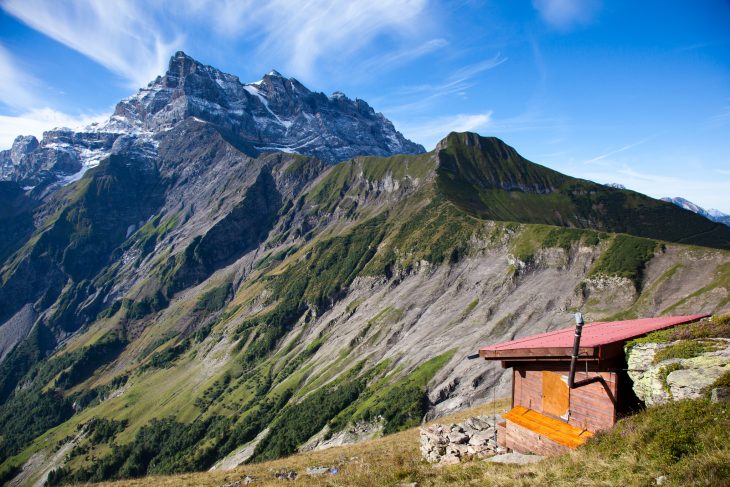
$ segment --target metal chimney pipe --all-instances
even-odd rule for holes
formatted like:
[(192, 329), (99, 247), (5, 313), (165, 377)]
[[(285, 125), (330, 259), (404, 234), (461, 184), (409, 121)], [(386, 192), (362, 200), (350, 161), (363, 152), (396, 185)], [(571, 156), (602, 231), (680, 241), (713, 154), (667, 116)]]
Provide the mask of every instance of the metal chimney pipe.
[(576, 326), (575, 331), (573, 349), (571, 359), (570, 369), (568, 381), (569, 389), (573, 389), (575, 386), (575, 376), (577, 361), (579, 356), (579, 352), (582, 330), (584, 323), (583, 314), (579, 312), (575, 314)]

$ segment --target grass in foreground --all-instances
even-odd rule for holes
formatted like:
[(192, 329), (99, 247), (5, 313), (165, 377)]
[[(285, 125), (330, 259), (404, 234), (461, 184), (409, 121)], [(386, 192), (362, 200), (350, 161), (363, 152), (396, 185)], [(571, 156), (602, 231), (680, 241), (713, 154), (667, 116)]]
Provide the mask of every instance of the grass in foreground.
[[(253, 485), (284, 485), (273, 477), (276, 472), (295, 470), (300, 474), (296, 481), (285, 483), (289, 485), (368, 486), (393, 486), (415, 482), (420, 486), (465, 485), (514, 486), (571, 486), (656, 485), (656, 477), (667, 476), (664, 486), (707, 485), (717, 486), (730, 485), (730, 403), (716, 404), (703, 400), (678, 402), (652, 408), (619, 422), (613, 430), (598, 435), (585, 446), (562, 456), (550, 458), (536, 465), (520, 466), (497, 465), (479, 461), (448, 467), (436, 467), (422, 461), (418, 449), (418, 428), (412, 429), (364, 443), (295, 455), (284, 459), (244, 466), (229, 472), (208, 472), (171, 476), (142, 478), (104, 484), (117, 487), (150, 485), (169, 486), (217, 486), (243, 479), (247, 474), (257, 480)], [(489, 414), (507, 409), (507, 400), (500, 401), (435, 421), (449, 423), (475, 414)], [(304, 474), (306, 468), (315, 466), (339, 467), (339, 474), (311, 477)]]

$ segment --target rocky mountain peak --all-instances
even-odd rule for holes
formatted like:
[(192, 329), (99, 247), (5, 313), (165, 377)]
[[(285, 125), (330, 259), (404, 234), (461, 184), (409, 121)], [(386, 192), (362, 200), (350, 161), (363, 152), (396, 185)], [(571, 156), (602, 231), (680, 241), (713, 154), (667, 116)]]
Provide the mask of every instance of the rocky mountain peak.
[[(178, 51), (170, 59), (167, 71), (134, 94), (118, 103), (112, 116), (104, 123), (90, 125), (82, 132), (50, 130), (40, 142), (32, 137), (20, 137), (10, 151), (0, 151), (0, 179), (22, 181), (24, 186), (34, 186), (43, 181), (66, 183), (79, 179), (87, 168), (93, 167), (117, 148), (138, 145), (144, 148), (143, 153), (153, 156), (149, 151), (160, 134), (189, 119), (210, 124), (259, 152), (286, 152), (314, 156), (328, 163), (336, 163), (360, 155), (385, 156), (426, 152), (422, 146), (408, 140), (393, 127), (392, 123), (362, 100), (351, 100), (339, 91), (331, 97), (310, 90), (297, 80), (272, 70), (255, 83), (242, 83), (238, 77), (197, 61), (182, 51)], [(125, 143), (114, 144), (119, 137), (125, 137)]]
[(378, 114), (363, 100), (351, 100), (344, 96), (329, 98), (322, 93), (312, 92), (295, 78), (288, 78), (273, 69), (255, 83), (241, 83), (238, 77), (201, 63), (182, 52), (177, 52), (171, 59), (167, 73), (150, 85), (117, 105), (111, 125), (129, 127), (129, 129), (153, 134), (170, 128), (186, 118), (193, 117), (216, 125), (262, 151), (294, 152), (317, 157), (327, 162), (334, 163), (359, 155), (387, 155), (424, 152), (423, 147), (404, 138), (382, 114)]
[(22, 158), (38, 148), (39, 142), (35, 136), (18, 136), (14, 141), (10, 151), (10, 158), (14, 165), (20, 164)]
[(191, 57), (187, 55), (182, 51), (178, 51), (170, 59), (166, 76), (170, 78), (183, 78), (194, 72), (203, 65)]

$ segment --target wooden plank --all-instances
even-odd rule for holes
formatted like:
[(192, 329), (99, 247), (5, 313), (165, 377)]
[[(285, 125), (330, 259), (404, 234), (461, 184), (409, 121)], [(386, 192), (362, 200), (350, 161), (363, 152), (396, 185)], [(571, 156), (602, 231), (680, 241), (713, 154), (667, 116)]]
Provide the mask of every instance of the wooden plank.
[(515, 424), (510, 421), (506, 421), (505, 432), (505, 447), (517, 452), (526, 453), (534, 453), (547, 456), (562, 454), (570, 450), (570, 448), (560, 444), (547, 437), (538, 434)]
[(519, 386), (514, 401), (515, 406), (520, 405), (532, 409), (542, 411), (542, 400), (541, 396), (542, 384), (541, 372), (520, 369), (520, 373), (518, 374)]
[[(606, 387), (601, 383), (594, 383), (571, 390), (570, 418), (569, 422), (576, 426), (583, 427), (594, 432), (609, 429), (615, 422), (615, 404), (616, 374), (612, 372), (604, 372), (600, 373), (606, 382)], [(586, 377), (584, 373), (579, 378)]]
[[(513, 349), (490, 350), (480, 349), (479, 352), (480, 357), (489, 360), (520, 357), (528, 358), (553, 357), (570, 357), (572, 353), (572, 347), (550, 347), (546, 348), (535, 348)], [(580, 347), (579, 352), (580, 358), (593, 357), (598, 357), (598, 347)]]
[(563, 421), (548, 417), (533, 410), (521, 406), (517, 406), (503, 415), (505, 419), (521, 427), (569, 448), (574, 448), (582, 444), (593, 434), (589, 431), (575, 427)]
[[(604, 430), (612, 427), (616, 419), (616, 406), (614, 402), (616, 398), (618, 374), (614, 371), (596, 370), (597, 363), (588, 363), (588, 372), (580, 371), (575, 374), (578, 381), (600, 375), (604, 382), (595, 382), (569, 391), (569, 407), (565, 409), (563, 404), (551, 404), (549, 400), (553, 398), (548, 391), (558, 386), (543, 384), (556, 376), (567, 376), (569, 369), (569, 363), (550, 362), (552, 363), (523, 363), (513, 371), (513, 407), (522, 406), (540, 413), (560, 418), (566, 418), (568, 411), (567, 422), (574, 426), (586, 429), (593, 432)], [(563, 390), (568, 390), (566, 384)]]

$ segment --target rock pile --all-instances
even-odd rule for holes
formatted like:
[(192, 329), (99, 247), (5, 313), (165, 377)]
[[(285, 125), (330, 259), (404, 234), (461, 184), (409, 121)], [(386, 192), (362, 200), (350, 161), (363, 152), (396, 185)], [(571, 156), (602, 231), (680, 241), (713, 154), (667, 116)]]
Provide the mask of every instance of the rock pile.
[(430, 463), (449, 464), (455, 464), (467, 459), (478, 458), (484, 458), (507, 451), (497, 444), (494, 418), (483, 416), (469, 418), (459, 424), (444, 425), (440, 424), (420, 428), (420, 449), (423, 457)]

